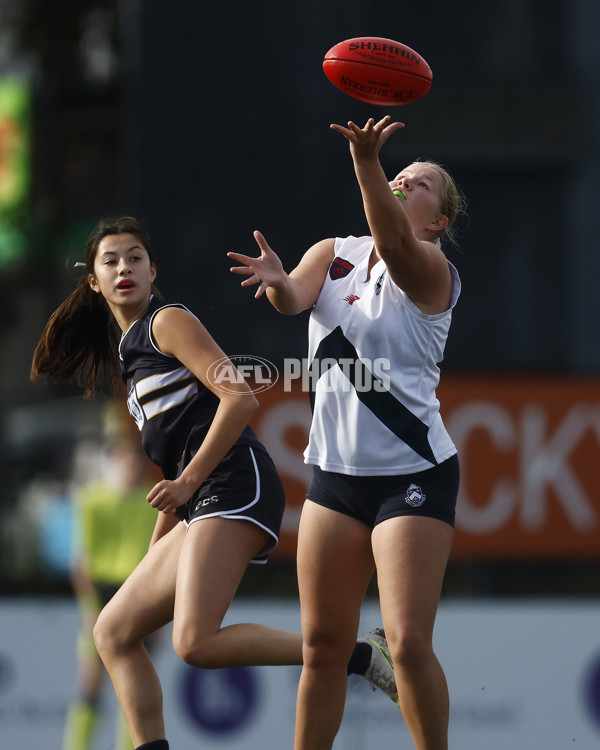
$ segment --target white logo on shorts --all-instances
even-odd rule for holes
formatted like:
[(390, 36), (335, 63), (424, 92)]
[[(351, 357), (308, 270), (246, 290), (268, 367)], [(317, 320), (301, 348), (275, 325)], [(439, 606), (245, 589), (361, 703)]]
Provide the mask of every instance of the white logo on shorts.
[(211, 504), (215, 504), (219, 502), (219, 498), (213, 495), (213, 496), (201, 499), (197, 502), (194, 508), (194, 512), (198, 511), (199, 509), (207, 506)]
[(419, 507), (426, 501), (426, 496), (418, 485), (411, 483), (408, 488), (406, 494), (406, 503), (414, 507)]

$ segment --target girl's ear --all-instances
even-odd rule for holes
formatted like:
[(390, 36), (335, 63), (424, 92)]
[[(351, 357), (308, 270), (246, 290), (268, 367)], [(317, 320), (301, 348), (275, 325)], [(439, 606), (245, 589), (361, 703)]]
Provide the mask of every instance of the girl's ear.
[(151, 281), (154, 282), (156, 278), (157, 274), (156, 265), (157, 264), (153, 263), (151, 265)]
[(89, 274), (88, 277), (88, 283), (91, 289), (96, 293), (101, 293), (100, 287), (98, 283), (97, 279), (94, 274)]
[(441, 231), (448, 226), (449, 220), (445, 215), (441, 215), (432, 221), (429, 228), (433, 231), (437, 232)]

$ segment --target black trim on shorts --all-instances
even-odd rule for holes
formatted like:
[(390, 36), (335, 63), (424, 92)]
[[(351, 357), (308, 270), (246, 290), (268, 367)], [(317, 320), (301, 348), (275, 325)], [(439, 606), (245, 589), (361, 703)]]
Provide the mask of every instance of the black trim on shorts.
[(323, 506), (357, 519), (372, 528), (387, 519), (402, 516), (421, 516), (439, 519), (454, 527), (456, 506), (460, 477), (459, 461), (456, 454), (431, 469), (404, 475), (355, 476), (325, 471), (313, 465), (313, 478), (307, 492), (307, 499)]

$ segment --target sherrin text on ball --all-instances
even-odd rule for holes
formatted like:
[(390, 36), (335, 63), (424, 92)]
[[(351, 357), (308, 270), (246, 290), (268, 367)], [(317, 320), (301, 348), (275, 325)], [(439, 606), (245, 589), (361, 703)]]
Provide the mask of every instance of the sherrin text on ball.
[(346, 94), (369, 104), (385, 106), (393, 106), (405, 104), (415, 101), (427, 94), (431, 87), (432, 77), (431, 69), (423, 57), (405, 44), (381, 37), (358, 37), (345, 40), (335, 45), (326, 53), (323, 63), (324, 73), (333, 85)]

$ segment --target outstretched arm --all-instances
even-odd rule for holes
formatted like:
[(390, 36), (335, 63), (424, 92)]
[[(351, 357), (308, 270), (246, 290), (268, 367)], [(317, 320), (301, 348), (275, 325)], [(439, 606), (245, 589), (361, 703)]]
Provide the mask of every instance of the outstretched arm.
[(261, 233), (255, 230), (254, 235), (261, 252), (260, 256), (255, 258), (233, 252), (227, 252), (229, 258), (243, 264), (242, 266), (232, 267), (231, 272), (249, 277), (242, 281), (241, 286), (259, 285), (254, 298), (259, 298), (266, 292), (268, 299), (279, 312), (286, 315), (294, 315), (313, 306), (317, 299), (328, 268), (333, 259), (334, 239), (325, 239), (312, 246), (305, 254), (298, 265), (290, 274), (286, 273), (278, 256), (270, 247)]
[[(390, 123), (390, 116), (386, 116), (376, 123), (371, 117), (363, 128), (350, 121), (347, 128), (336, 124), (330, 126), (348, 140), (357, 178), (362, 195), (365, 213), (378, 253), (385, 263), (392, 279), (425, 312), (432, 314), (446, 310), (450, 299), (451, 280), (447, 262), (442, 250), (430, 240), (439, 227), (419, 225), (414, 226), (402, 200), (394, 195), (379, 160), (379, 152), (389, 137), (404, 126), (401, 122)], [(407, 203), (412, 198), (407, 195)]]

